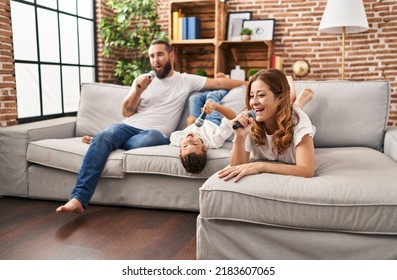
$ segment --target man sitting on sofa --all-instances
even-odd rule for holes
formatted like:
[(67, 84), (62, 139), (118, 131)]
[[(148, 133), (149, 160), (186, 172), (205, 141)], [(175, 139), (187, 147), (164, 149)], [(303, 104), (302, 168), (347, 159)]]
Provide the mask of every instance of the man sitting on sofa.
[(158, 76), (151, 79), (149, 75), (142, 75), (135, 79), (128, 94), (123, 103), (122, 110), (123, 116), (127, 118), (121, 123), (115, 124), (103, 130), (96, 134), (84, 158), (74, 187), (69, 200), (66, 204), (57, 208), (56, 212), (61, 213), (66, 212), (83, 213), (94, 193), (108, 157), (111, 152), (119, 148), (127, 150), (142, 147), (169, 144), (169, 134), (176, 128), (189, 93), (196, 91), (212, 89), (231, 89), (247, 82), (223, 78), (212, 79), (196, 75), (176, 72), (172, 67), (174, 60), (174, 53), (171, 46), (165, 41), (155, 39), (149, 47), (149, 57), (152, 69)]

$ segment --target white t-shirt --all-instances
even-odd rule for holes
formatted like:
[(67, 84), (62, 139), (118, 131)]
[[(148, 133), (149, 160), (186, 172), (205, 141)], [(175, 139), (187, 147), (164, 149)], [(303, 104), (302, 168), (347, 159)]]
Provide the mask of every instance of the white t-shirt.
[(180, 146), (181, 141), (189, 132), (193, 132), (197, 134), (203, 141), (206, 146), (211, 149), (214, 149), (222, 147), (226, 139), (233, 133), (232, 124), (231, 120), (224, 117), (221, 122), (220, 126), (210, 121), (205, 121), (201, 127), (197, 127), (194, 123), (190, 125), (181, 131), (176, 131), (171, 134), (170, 139), (171, 145), (176, 146)]
[[(184, 106), (189, 93), (202, 90), (206, 81), (206, 77), (184, 73), (174, 72), (172, 76), (164, 79), (154, 78), (148, 88), (141, 94), (137, 112), (123, 121), (125, 123), (137, 128), (145, 130), (152, 129), (158, 130), (168, 137), (172, 131), (174, 131), (179, 123)], [(132, 88), (136, 85), (134, 80)], [(132, 90), (131, 88), (130, 95)]]
[(247, 137), (245, 144), (245, 151), (251, 153), (251, 161), (259, 161), (264, 160), (273, 161), (277, 161), (290, 164), (296, 164), (296, 146), (301, 142), (302, 138), (306, 135), (313, 137), (315, 133), (316, 129), (311, 123), (309, 118), (306, 113), (302, 111), (298, 106), (294, 106), (294, 110), (295, 110), (299, 118), (298, 124), (294, 127), (293, 144), (281, 155), (278, 154), (277, 151), (273, 151), (273, 135), (266, 135), (266, 145), (257, 146), (251, 137)]

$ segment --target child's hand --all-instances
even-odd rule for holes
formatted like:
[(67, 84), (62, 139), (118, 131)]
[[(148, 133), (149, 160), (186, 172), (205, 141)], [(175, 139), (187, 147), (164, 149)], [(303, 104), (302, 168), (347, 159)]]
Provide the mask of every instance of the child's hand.
[(217, 105), (218, 104), (212, 101), (207, 101), (202, 109), (203, 112), (207, 114), (211, 114), (214, 110), (216, 110)]

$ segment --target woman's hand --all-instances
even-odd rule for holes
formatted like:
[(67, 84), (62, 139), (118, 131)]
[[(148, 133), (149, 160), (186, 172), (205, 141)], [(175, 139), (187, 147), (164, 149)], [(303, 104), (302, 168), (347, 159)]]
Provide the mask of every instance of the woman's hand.
[(250, 118), (246, 111), (242, 111), (237, 117), (232, 120), (232, 123), (235, 124), (238, 122), (241, 124), (241, 127), (237, 129), (234, 130), (235, 134), (235, 135), (244, 137), (245, 138), (249, 133), (251, 129), (254, 119)]
[(263, 169), (263, 165), (267, 163), (264, 162), (252, 162), (254, 163), (249, 163), (233, 166), (229, 166), (218, 172), (218, 178), (222, 178), (226, 181), (227, 181), (235, 177), (234, 182), (238, 182), (239, 180), (245, 176), (249, 175), (258, 174), (262, 172), (261, 170)]

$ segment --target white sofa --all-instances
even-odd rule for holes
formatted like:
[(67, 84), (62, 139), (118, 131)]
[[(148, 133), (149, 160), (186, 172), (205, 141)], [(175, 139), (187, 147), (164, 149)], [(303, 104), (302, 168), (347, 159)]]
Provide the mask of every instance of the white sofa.
[[(67, 201), (74, 185), (84, 155), (88, 149), (88, 145), (81, 142), (81, 137), (86, 134), (92, 135), (113, 123), (122, 121), (121, 107), (123, 99), (129, 91), (129, 87), (107, 84), (90, 83), (82, 85), (80, 102), (77, 117), (67, 117), (2, 128), (0, 128), (0, 195), (16, 196)], [(137, 149), (128, 151), (120, 149), (112, 152), (106, 164), (100, 181), (91, 202), (99, 204), (104, 204), (199, 211), (199, 188), (207, 178), (220, 169), (227, 165), (231, 146), (230, 142), (220, 149), (212, 150), (208, 153), (208, 164), (200, 174), (194, 175), (186, 172), (180, 162), (179, 155), (179, 148), (169, 145)], [(229, 92), (222, 102), (238, 111), (243, 108), (245, 87), (237, 87)], [(187, 105), (185, 110), (182, 114), (178, 129), (184, 129), (188, 110)]]
[[(109, 158), (91, 203), (199, 211), (197, 231), (197, 259), (204, 259), (383, 259), (397, 259), (397, 128), (386, 128), (387, 114), (389, 106), (389, 83), (384, 81), (357, 82), (339, 81), (300, 81), (295, 83), (298, 91), (304, 87), (311, 87), (315, 93), (314, 99), (305, 108), (317, 130), (314, 140), (316, 148), (316, 169), (314, 178), (309, 179), (271, 174), (263, 174), (247, 177), (237, 183), (221, 181), (215, 173), (227, 165), (232, 145), (229, 141), (220, 149), (208, 151), (209, 162), (201, 174), (195, 175), (187, 173), (183, 168), (178, 157), (178, 148), (167, 145), (126, 151), (122, 150), (114, 151)], [(121, 103), (130, 88), (116, 85), (94, 83), (83, 85), (77, 117), (68, 117), (8, 127), (0, 128), (0, 195), (67, 201), (88, 145), (81, 142), (81, 136), (87, 134), (92, 135), (110, 124), (121, 121)], [(221, 102), (239, 112), (244, 105), (244, 86), (231, 91)], [(187, 110), (187, 105), (178, 128), (183, 129)]]
[(220, 180), (215, 173), (206, 181), (200, 190), (200, 212), (197, 225), (197, 259), (397, 259), (397, 128), (388, 128), (385, 136), (385, 128), (389, 105), (389, 88), (387, 82), (334, 82), (300, 82), (296, 83), (298, 93), (304, 86), (314, 89), (314, 98), (304, 109), (310, 117), (317, 130), (314, 140), (315, 146), (315, 177), (309, 178), (271, 174), (262, 174), (245, 177), (237, 183)]

